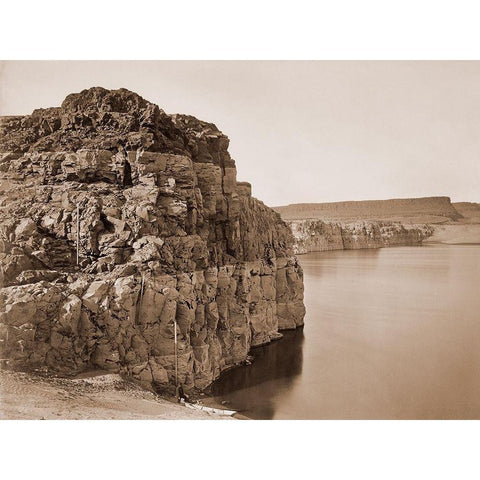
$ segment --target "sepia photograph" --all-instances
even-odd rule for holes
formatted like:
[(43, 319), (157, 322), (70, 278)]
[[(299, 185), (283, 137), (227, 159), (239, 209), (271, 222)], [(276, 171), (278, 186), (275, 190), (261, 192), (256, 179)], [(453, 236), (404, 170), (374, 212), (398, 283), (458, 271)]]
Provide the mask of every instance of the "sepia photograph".
[(430, 2), (324, 1), (224, 3), (219, 0), (165, 2), (145, 0), (70, 4), (49, 0), (5, 4), (0, 40), (0, 446), (2, 477), (77, 480), (189, 476), (197, 480), (261, 478), (478, 479), (477, 444), (480, 410), (480, 64), (478, 14), (470, 0)]
[(1, 416), (8, 419), (194, 419), (478, 419), (480, 415), (479, 337), (480, 230), (479, 155), (480, 94), (480, 62), (297, 61), (183, 62), (6, 62), (1, 65), (0, 171), (1, 179)]

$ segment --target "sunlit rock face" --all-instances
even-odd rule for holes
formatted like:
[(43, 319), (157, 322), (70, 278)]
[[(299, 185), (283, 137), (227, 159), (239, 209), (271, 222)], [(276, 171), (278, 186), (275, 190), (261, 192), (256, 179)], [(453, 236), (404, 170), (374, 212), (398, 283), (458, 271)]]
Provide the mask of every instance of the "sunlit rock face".
[[(293, 235), (278, 214), (251, 196), (250, 184), (236, 181), (235, 163), (228, 152), (229, 139), (213, 125), (185, 115), (166, 115), (159, 107), (124, 89), (111, 91), (96, 87), (67, 97), (60, 108), (41, 109), (26, 117), (4, 117), (0, 119), (0, 286), (0, 353), (12, 368), (45, 368), (69, 375), (95, 367), (123, 373), (160, 386), (175, 382), (174, 323), (178, 326), (178, 379), (186, 388), (207, 386), (225, 370), (244, 361), (251, 347), (279, 338), (279, 331), (303, 325), (303, 273), (293, 254)], [(80, 241), (77, 266), (77, 234)]]
[(361, 221), (346, 224), (325, 222), (320, 220), (292, 220), (287, 222), (291, 228), (295, 238), (294, 251), (299, 254), (303, 253), (336, 250), (344, 250), (374, 248), (394, 246), (410, 246), (421, 245), (424, 240), (433, 234), (433, 228), (428, 225), (403, 225), (397, 222), (383, 222)]

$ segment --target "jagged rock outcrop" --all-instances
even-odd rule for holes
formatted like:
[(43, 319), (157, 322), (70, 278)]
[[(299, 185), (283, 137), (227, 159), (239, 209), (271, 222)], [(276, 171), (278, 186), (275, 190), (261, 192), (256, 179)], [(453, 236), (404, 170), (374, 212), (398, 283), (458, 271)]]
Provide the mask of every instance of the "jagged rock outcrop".
[[(235, 164), (228, 152), (229, 139), (213, 125), (185, 115), (166, 115), (160, 108), (129, 91), (94, 88), (67, 97), (61, 107), (37, 110), (25, 117), (0, 118), (0, 283), (0, 355), (16, 368), (45, 367), (68, 375), (96, 367), (129, 374), (135, 378), (161, 386), (174, 382), (174, 321), (178, 326), (178, 380), (187, 388), (205, 388), (224, 370), (245, 360), (252, 345), (263, 344), (279, 337), (279, 330), (303, 325), (303, 273), (292, 252), (293, 236), (278, 214), (251, 196), (250, 184), (237, 182)], [(76, 238), (80, 238), (80, 259), (77, 267)]]
[(290, 225), (295, 238), (295, 252), (299, 254), (311, 252), (327, 251), (331, 250), (375, 248), (404, 245), (419, 245), (433, 233), (433, 228), (427, 225), (421, 226), (405, 226), (399, 223), (381, 222), (358, 222), (351, 224), (329, 223), (318, 220), (295, 220), (286, 222)]

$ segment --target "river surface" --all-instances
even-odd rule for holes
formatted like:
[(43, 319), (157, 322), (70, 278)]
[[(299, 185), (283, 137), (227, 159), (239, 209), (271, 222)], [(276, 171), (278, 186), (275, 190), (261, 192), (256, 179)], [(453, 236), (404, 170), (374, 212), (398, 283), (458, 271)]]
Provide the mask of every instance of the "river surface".
[(252, 419), (480, 419), (480, 245), (429, 245), (421, 247), (406, 247), (313, 253), (300, 256), (299, 260), (304, 269), (306, 316), (304, 329), (286, 332), (282, 340), (251, 350), (256, 359), (251, 366), (238, 368), (225, 373), (212, 387), (214, 395)]

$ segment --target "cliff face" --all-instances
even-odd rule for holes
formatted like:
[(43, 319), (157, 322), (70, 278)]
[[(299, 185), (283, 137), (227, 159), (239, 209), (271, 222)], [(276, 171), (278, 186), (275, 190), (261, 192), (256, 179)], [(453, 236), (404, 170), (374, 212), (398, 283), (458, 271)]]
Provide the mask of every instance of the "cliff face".
[[(0, 354), (12, 368), (48, 368), (68, 375), (95, 367), (127, 373), (135, 378), (162, 386), (175, 381), (174, 320), (178, 326), (178, 380), (187, 387), (205, 387), (218, 377), (221, 371), (245, 360), (251, 346), (266, 343), (279, 336), (279, 330), (303, 325), (303, 273), (292, 254), (293, 236), (278, 214), (251, 196), (250, 184), (237, 182), (235, 164), (228, 153), (228, 138), (213, 125), (189, 116), (168, 114), (130, 91), (95, 88), (67, 97), (61, 107), (39, 110), (26, 117), (7, 117), (0, 119), (0, 259)], [(79, 266), (76, 257), (77, 234), (80, 246)]]
[(301, 253), (348, 249), (377, 248), (400, 245), (420, 245), (424, 239), (432, 235), (433, 229), (428, 226), (407, 227), (398, 223), (372, 222), (359, 222), (352, 224), (326, 223), (320, 220), (296, 220), (287, 222), (291, 227), (296, 241), (294, 246), (296, 253)]

